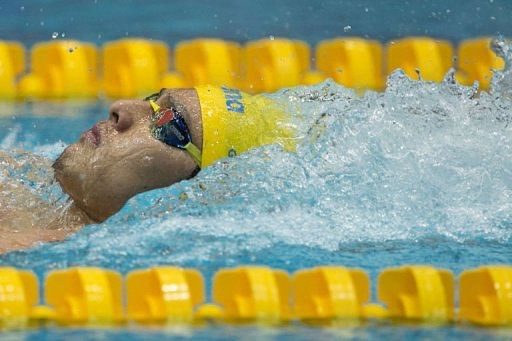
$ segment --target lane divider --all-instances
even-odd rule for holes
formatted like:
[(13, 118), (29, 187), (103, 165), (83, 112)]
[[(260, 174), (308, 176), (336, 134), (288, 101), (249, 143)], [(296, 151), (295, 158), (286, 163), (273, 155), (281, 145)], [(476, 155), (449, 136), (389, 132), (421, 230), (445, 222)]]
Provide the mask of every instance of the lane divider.
[(385, 85), (385, 78), (383, 68), (383, 47), (379, 42), (360, 38), (340, 38), (336, 39), (323, 41), (318, 44), (316, 50), (316, 68), (324, 73), (338, 83), (350, 88), (363, 89), (382, 90)]
[(213, 281), (213, 287), (212, 292), (213, 302), (221, 307), (221, 316), (225, 321), (238, 322), (244, 322), (255, 321), (271, 323), (277, 323), (287, 321), (291, 318), (291, 309), (289, 305), (290, 287), (291, 283), (288, 273), (281, 270), (276, 270), (266, 267), (240, 267), (232, 269), (222, 269), (215, 274)]
[[(242, 84), (241, 74), (242, 48), (239, 44), (219, 39), (196, 39), (178, 43), (175, 50), (175, 65), (176, 75), (182, 78), (182, 83), (188, 86), (205, 85), (212, 83), (221, 84), (229, 87), (240, 88)], [(162, 84), (163, 87), (178, 87), (171, 83), (169, 84)]]
[(59, 270), (51, 272), (47, 277), (45, 283), (45, 301), (50, 308), (53, 308), (53, 314), (44, 317), (54, 319), (58, 324), (67, 325), (77, 325), (92, 324), (96, 325), (120, 323), (123, 319), (122, 298), (122, 278), (120, 274), (114, 271), (96, 268), (70, 268), (72, 269)]
[(11, 99), (17, 97), (16, 81), (17, 77), (25, 70), (25, 53), (23, 45), (19, 43), (10, 41), (0, 41), (0, 99)]
[(49, 41), (35, 44), (31, 51), (30, 70), (25, 71), (25, 53), (22, 45), (14, 42), (0, 41), (0, 99), (33, 99), (94, 98), (104, 95), (110, 98), (143, 97), (164, 87), (174, 88), (210, 84), (238, 88), (250, 93), (269, 92), (292, 86), (316, 84), (330, 77), (340, 84), (360, 91), (371, 90), (383, 90), (387, 75), (400, 67), (412, 78), (440, 82), (451, 66), (457, 68), (456, 79), (463, 84), (470, 85), (475, 81), (479, 82), (483, 90), (488, 90), (493, 69), (503, 69), (504, 63), (490, 48), (490, 38), (479, 38), (460, 42), (456, 54), (451, 42), (425, 37), (410, 37), (390, 42), (384, 47), (380, 42), (354, 37), (321, 41), (315, 49), (315, 66), (311, 65), (311, 47), (303, 41), (278, 38), (265, 39), (249, 42), (244, 45), (219, 39), (197, 39), (178, 43), (173, 55), (165, 42), (151, 40), (130, 38), (105, 43), (101, 49), (90, 43), (68, 40)]
[(212, 303), (206, 303), (204, 279), (200, 271), (175, 267), (157, 267), (129, 272), (124, 281), (118, 272), (99, 268), (79, 267), (53, 271), (47, 275), (44, 287), (45, 305), (39, 305), (38, 279), (32, 272), (8, 267), (0, 268), (0, 325), (3, 329), (47, 325), (78, 326), (120, 325), (125, 323), (150, 324), (186, 324), (210, 321), (220, 323), (260, 323), (277, 325), (293, 321), (321, 325), (344, 321), (360, 321), (375, 319), (396, 322), (441, 324), (452, 323), (470, 323), (486, 326), (499, 326), (512, 325), (512, 266), (484, 266), (462, 272), (458, 281), (459, 307), (455, 309), (455, 282), (453, 274), (448, 270), (418, 265), (408, 265), (403, 267), (386, 269), (378, 276), (377, 291), (379, 303), (370, 302), (370, 279), (364, 270), (333, 266), (324, 266), (301, 270), (290, 276), (287, 272), (266, 267), (248, 266), (219, 270), (212, 280)]
[(205, 302), (205, 295), (204, 280), (201, 273), (193, 269), (185, 269), (177, 267), (159, 267), (149, 269), (133, 271), (128, 274), (126, 279), (127, 319), (141, 323), (186, 322), (192, 322), (194, 319), (194, 308)]
[(497, 56), (490, 47), (491, 42), (491, 38), (482, 38), (478, 39), (472, 39), (461, 42), (458, 47), (457, 69), (456, 78), (461, 84), (467, 85), (471, 85), (475, 80), (479, 82), (481, 88), (485, 90), (489, 89), (490, 84), (492, 77), (492, 70), (502, 70), (505, 66), (503, 59)]
[(441, 82), (448, 71), (452, 67), (454, 57), (453, 48), (450, 42), (444, 40), (440, 40), (424, 37), (412, 37), (390, 42), (387, 46), (386, 58), (387, 62), (386, 74), (389, 74), (398, 68), (403, 69), (408, 76), (413, 79), (419, 79), (420, 77), (424, 80), (430, 81)]
[(302, 41), (285, 39), (264, 39), (247, 43), (244, 50), (244, 57), (243, 64), (245, 68), (244, 83), (241, 88), (251, 93), (270, 92), (283, 88), (301, 84), (304, 76), (310, 71), (310, 48), (308, 44)]
[(164, 42), (141, 39), (124, 39), (116, 41), (108, 42), (103, 47), (103, 88), (106, 96), (114, 98), (126, 98), (143, 97), (155, 92), (155, 90), (160, 88), (161, 78), (169, 68), (169, 48)]
[(31, 50), (31, 72), (23, 76), (18, 83), (18, 96), (25, 98), (85, 98), (96, 97), (99, 91), (98, 76), (98, 52), (96, 48), (93, 44), (71, 41), (65, 41), (47, 42), (38, 44)]
[(512, 325), (512, 267), (506, 266), (495, 266), (493, 267), (483, 267), (466, 271), (461, 274), (460, 279), (460, 306), (459, 319), (483, 325)]
[(391, 318), (423, 321), (424, 320), (435, 322), (448, 322), (454, 320), (454, 279), (453, 275), (450, 271), (442, 269), (438, 269), (426, 266), (406, 266), (399, 268), (393, 268), (384, 270), (380, 275), (378, 279), (378, 299), (386, 305), (388, 309), (388, 316)]

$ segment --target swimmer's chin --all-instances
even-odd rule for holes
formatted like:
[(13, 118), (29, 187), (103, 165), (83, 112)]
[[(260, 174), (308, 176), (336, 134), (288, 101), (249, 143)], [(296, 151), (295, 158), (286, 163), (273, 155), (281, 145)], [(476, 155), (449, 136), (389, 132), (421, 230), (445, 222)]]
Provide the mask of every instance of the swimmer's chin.
[(68, 183), (63, 173), (55, 169), (55, 178), (60, 185), (62, 189), (70, 198), (73, 202), (73, 210), (82, 212), (90, 221), (90, 223), (99, 223), (104, 221), (116, 212), (108, 212), (108, 213), (103, 210), (99, 212), (87, 205), (83, 197), (74, 191), (72, 187)]
[[(61, 185), (61, 187), (65, 193), (67, 193), (73, 202), (72, 208), (76, 211), (80, 211), (84, 215), (91, 221), (88, 223), (100, 223), (106, 220), (111, 216), (119, 210), (105, 210), (105, 206), (100, 209), (96, 207), (92, 207), (85, 202), (87, 201), (77, 195), (73, 191), (67, 190), (65, 186)], [(62, 183), (58, 179), (56, 176), (57, 182)]]
[(59, 184), (62, 190), (70, 197), (73, 202), (73, 209), (83, 212), (91, 221), (91, 223), (98, 223), (105, 220), (114, 213), (100, 208), (100, 210), (93, 208), (86, 204), (83, 185), (80, 181), (80, 176), (75, 175), (76, 170), (68, 164), (75, 145), (72, 145), (67, 147), (61, 155), (56, 159), (52, 165), (54, 172), (54, 178)]

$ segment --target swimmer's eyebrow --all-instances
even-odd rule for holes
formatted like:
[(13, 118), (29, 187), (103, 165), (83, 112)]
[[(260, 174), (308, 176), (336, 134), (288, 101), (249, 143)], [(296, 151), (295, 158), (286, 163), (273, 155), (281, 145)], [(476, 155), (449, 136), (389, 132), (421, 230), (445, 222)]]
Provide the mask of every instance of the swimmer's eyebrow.
[(167, 107), (172, 107), (178, 110), (182, 113), (188, 111), (185, 105), (182, 104), (181, 101), (174, 96), (170, 93), (168, 93), (169, 88), (162, 88), (159, 92), (148, 96), (142, 100), (147, 101), (151, 100), (156, 102), (158, 100), (164, 95), (168, 94), (165, 99), (167, 100), (167, 103), (163, 104), (161, 104)]
[(158, 100), (161, 96), (163, 92), (166, 88), (162, 88), (159, 92), (155, 93), (152, 94), (148, 96), (143, 99), (145, 101), (153, 100), (154, 101)]

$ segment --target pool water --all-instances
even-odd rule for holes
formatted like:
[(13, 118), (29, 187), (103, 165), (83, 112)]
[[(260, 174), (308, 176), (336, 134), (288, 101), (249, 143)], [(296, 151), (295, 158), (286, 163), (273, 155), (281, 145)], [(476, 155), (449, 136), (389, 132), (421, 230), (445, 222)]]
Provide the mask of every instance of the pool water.
[(166, 1), (112, 0), (85, 0), (78, 3), (64, 0), (40, 0), (24, 1), (0, 1), (0, 35), (2, 39), (17, 40), (29, 46), (35, 43), (52, 39), (54, 32), (58, 34), (58, 39), (75, 39), (99, 44), (126, 37), (143, 37), (165, 41), (173, 47), (178, 41), (208, 36), (241, 42), (245, 42), (271, 36), (299, 39), (314, 45), (322, 40), (337, 37), (357, 36), (386, 42), (390, 40), (408, 36), (427, 36), (445, 39), (454, 42), (479, 36), (512, 35), (510, 21), (512, 2), (505, 0), (459, 0), (443, 1), (437, 0), (389, 1), (360, 0), (355, 2), (350, 0), (324, 0), (320, 1), (302, 0), (239, 0), (235, 2), (227, 0), (204, 1), (200, 0), (174, 1), (170, 3)]
[(468, 326), (458, 327), (414, 326), (380, 325), (374, 325), (348, 328), (344, 327), (315, 328), (296, 325), (287, 326), (276, 328), (248, 326), (234, 326), (224, 325), (201, 328), (190, 328), (184, 327), (145, 329), (130, 328), (122, 330), (108, 329), (55, 329), (21, 332), (10, 332), (2, 335), (2, 339), (7, 341), (16, 340), (74, 341), (85, 340), (141, 340), (156, 341), (164, 339), (183, 340), (191, 339), (210, 340), (235, 340), (239, 339), (248, 340), (332, 340), (346, 339), (357, 340), (386, 339), (409, 340), (430, 340), (459, 339), (484, 340), (492, 339), (509, 340), (512, 336), (512, 331), (508, 329), (485, 329)]
[[(42, 278), (49, 270), (80, 265), (107, 267), (125, 273), (134, 269), (169, 264), (199, 269), (208, 281), (219, 268), (248, 264), (261, 264), (290, 271), (325, 264), (364, 268), (369, 273), (374, 284), (378, 273), (385, 268), (405, 264), (427, 264), (460, 272), (480, 265), (512, 262), (512, 80), (508, 70), (495, 77), (493, 91), (488, 93), (455, 84), (450, 73), (442, 84), (411, 80), (398, 70), (389, 77), (386, 91), (382, 93), (368, 92), (362, 97), (330, 81), (315, 86), (286, 89), (270, 95), (309, 122), (321, 117), (323, 122), (307, 132), (296, 153), (286, 153), (278, 146), (265, 146), (234, 158), (225, 159), (201, 171), (197, 177), (170, 187), (147, 192), (132, 198), (120, 212), (101, 224), (88, 226), (62, 243), (39, 245), (30, 249), (0, 256), (0, 264), (32, 269)], [(62, 339), (87, 336), (93, 338), (160, 338), (164, 335), (217, 338), (313, 338), (317, 336), (358, 338), (399, 336), (404, 338), (465, 337), (487, 338), (491, 336), (511, 338), (510, 330), (446, 326), (442, 327), (370, 325), (353, 328), (334, 328), (323, 330), (292, 325), (283, 329), (213, 326), (201, 329), (140, 331), (136, 330), (47, 330), (8, 334), (12, 337)], [(0, 147), (15, 158), (21, 158), (18, 148), (52, 159), (96, 121), (106, 116), (108, 102), (79, 103), (35, 102), (3, 105), (0, 121)], [(56, 184), (39, 187), (24, 181), (43, 197), (59, 189)], [(16, 173), (19, 182), (23, 182), (27, 169)], [(501, 44), (505, 55), (510, 47)]]

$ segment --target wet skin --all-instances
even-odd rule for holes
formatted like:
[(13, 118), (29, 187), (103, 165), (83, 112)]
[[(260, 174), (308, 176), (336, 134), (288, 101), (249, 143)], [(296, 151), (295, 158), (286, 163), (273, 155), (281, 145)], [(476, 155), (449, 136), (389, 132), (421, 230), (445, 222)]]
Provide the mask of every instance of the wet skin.
[[(168, 186), (190, 177), (196, 170), (196, 164), (188, 153), (180, 149), (169, 146), (151, 136), (149, 128), (152, 111), (149, 102), (141, 100), (118, 100), (110, 107), (108, 119), (97, 123), (94, 127), (82, 134), (79, 141), (67, 147), (54, 164), (55, 175), (63, 190), (69, 194), (76, 206), (94, 221), (101, 222), (121, 209), (128, 199), (137, 194), (148, 190)], [(174, 107), (183, 115), (191, 134), (193, 143), (201, 149), (202, 143), (202, 130), (199, 100), (194, 89), (163, 89), (156, 101), (162, 107)]]

